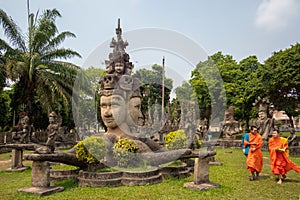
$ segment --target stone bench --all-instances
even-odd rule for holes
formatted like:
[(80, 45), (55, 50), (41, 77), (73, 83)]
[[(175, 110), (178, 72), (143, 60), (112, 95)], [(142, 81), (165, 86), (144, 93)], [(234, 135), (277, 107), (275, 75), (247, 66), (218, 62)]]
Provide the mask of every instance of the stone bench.
[(23, 165), (23, 151), (26, 150), (33, 150), (35, 146), (35, 144), (31, 143), (27, 144), (5, 144), (4, 146), (7, 148), (11, 149), (12, 153), (11, 162), (11, 168), (10, 168), (5, 171), (23, 171), (29, 168), (29, 167)]

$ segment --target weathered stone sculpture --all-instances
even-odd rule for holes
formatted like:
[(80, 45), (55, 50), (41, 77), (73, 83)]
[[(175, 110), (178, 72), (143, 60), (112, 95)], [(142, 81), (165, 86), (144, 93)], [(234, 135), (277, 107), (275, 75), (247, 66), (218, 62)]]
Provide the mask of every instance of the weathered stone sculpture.
[(259, 110), (258, 113), (258, 117), (257, 119), (253, 121), (253, 125), (254, 125), (258, 128), (258, 132), (262, 135), (263, 140), (267, 141), (269, 137), (271, 137), (272, 132), (274, 129), (274, 119), (270, 117), (268, 117), (268, 107), (269, 103), (266, 99), (258, 97), (258, 98), (253, 105), (258, 106)]
[(230, 106), (225, 112), (225, 118), (222, 124), (221, 125), (221, 135), (222, 135), (224, 139), (235, 139), (235, 135), (239, 133), (239, 122), (234, 119), (234, 113), (233, 106)]
[(48, 136), (46, 143), (46, 146), (42, 146), (40, 145), (36, 146), (35, 152), (41, 154), (47, 154), (54, 153), (55, 147), (55, 142), (58, 134), (59, 128), (58, 118), (57, 114), (54, 111), (49, 114), (49, 124), (46, 131)]
[(129, 55), (125, 52), (125, 48), (129, 43), (124, 42), (121, 36), (122, 31), (120, 27), (120, 23), (118, 23), (118, 27), (116, 30), (117, 40), (112, 39), (111, 46), (114, 50), (109, 55), (109, 59), (105, 62), (107, 66), (107, 74), (99, 80), (100, 86), (99, 94), (100, 96), (100, 101), (101, 117), (104, 123), (107, 128), (106, 135), (112, 144), (116, 143), (120, 138), (126, 138), (132, 141), (138, 148), (137, 152), (141, 158), (149, 163), (156, 165), (166, 162), (166, 160), (171, 160), (180, 156), (180, 152), (184, 153), (188, 150), (179, 150), (171, 152), (165, 152), (165, 148), (161, 146), (150, 138), (147, 131), (153, 131), (153, 126), (158, 124), (161, 125), (160, 121), (155, 122), (156, 118), (154, 115), (154, 123), (149, 127), (141, 128), (141, 125), (144, 124), (144, 118), (141, 112), (141, 102), (140, 83), (138, 79), (131, 77), (132, 64), (129, 60)]
[(26, 112), (21, 112), (19, 116), (19, 121), (16, 127), (15, 125), (12, 130), (12, 139), (14, 143), (27, 143), (31, 142), (31, 137), (34, 133), (34, 129), (33, 126), (30, 125), (30, 120)]
[(288, 146), (290, 147), (299, 146), (299, 144), (297, 136), (295, 133), (295, 129), (291, 127), (290, 130), (290, 134), (287, 139), (288, 139)]

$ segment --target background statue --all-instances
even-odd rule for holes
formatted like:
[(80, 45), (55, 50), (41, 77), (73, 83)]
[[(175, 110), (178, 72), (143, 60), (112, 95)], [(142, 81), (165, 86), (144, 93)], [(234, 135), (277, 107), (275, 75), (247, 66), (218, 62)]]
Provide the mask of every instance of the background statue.
[(239, 129), (239, 122), (234, 119), (234, 113), (233, 106), (230, 106), (225, 112), (225, 118), (222, 124), (221, 125), (221, 135), (226, 139), (234, 139), (236, 134), (238, 134), (240, 130)]
[(17, 126), (14, 126), (12, 130), (12, 138), (14, 143), (27, 143), (31, 142), (31, 137), (34, 136), (34, 128), (31, 124), (30, 126), (30, 120), (26, 112), (21, 112), (19, 116), (19, 120)]
[(254, 105), (258, 106), (259, 110), (258, 113), (258, 117), (257, 119), (253, 121), (253, 125), (255, 125), (258, 129), (259, 134), (261, 134), (263, 139), (264, 140), (268, 140), (269, 136), (270, 138), (272, 134), (272, 132), (274, 129), (274, 119), (268, 116), (268, 108), (269, 102), (265, 99), (263, 98), (262, 100), (260, 97), (255, 101)]
[(290, 127), (290, 134), (287, 139), (288, 139), (288, 146), (291, 147), (295, 146), (299, 146), (299, 144), (297, 136), (295, 133), (295, 129), (292, 127)]
[(55, 142), (58, 134), (59, 128), (58, 117), (56, 113), (52, 111), (49, 115), (49, 124), (47, 128), (48, 140), (47, 138), (46, 146), (49, 148), (50, 152), (54, 152), (55, 148)]

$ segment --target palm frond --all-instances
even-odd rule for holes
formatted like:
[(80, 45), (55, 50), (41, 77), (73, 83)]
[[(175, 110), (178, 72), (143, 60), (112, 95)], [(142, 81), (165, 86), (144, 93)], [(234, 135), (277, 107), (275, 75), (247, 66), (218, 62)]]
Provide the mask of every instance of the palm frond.
[(55, 37), (51, 39), (51, 41), (40, 51), (44, 52), (48, 52), (51, 51), (59, 46), (67, 37), (71, 37), (75, 38), (77, 36), (73, 33), (68, 31), (63, 31), (65, 32), (62, 32)]
[(18, 48), (24, 50), (22, 51), (26, 51), (26, 47), (24, 39), (22, 33), (20, 29), (16, 24), (11, 17), (9, 17), (1, 8), (0, 11), (0, 25), (1, 23), (4, 30), (4, 35), (9, 39), (13, 46), (15, 46)]
[(56, 49), (52, 51), (46, 53), (42, 56), (42, 60), (48, 60), (63, 59), (67, 59), (72, 58), (76, 56), (80, 58), (81, 58), (81, 55), (77, 52), (70, 49), (65, 49), (61, 48), (63, 49)]
[(72, 93), (70, 93), (70, 88), (68, 87), (63, 87), (66, 85), (62, 85), (61, 82), (62, 80), (58, 78), (57, 74), (45, 73), (47, 71), (39, 71), (37, 74), (38, 79), (42, 80), (41, 81), (37, 80), (38, 83), (41, 83), (36, 87), (41, 87), (50, 91), (50, 93), (48, 93), (48, 99), (49, 97), (50, 99), (49, 94), (53, 96), (50, 98), (54, 98), (55, 96), (60, 97), (61, 97), (66, 107), (70, 104), (70, 98)]
[(61, 16), (60, 12), (56, 9), (55, 8), (51, 10), (52, 9), (49, 9), (45, 10), (41, 16), (40, 15), (40, 19), (48, 19), (52, 21), (55, 21), (57, 17), (61, 17)]

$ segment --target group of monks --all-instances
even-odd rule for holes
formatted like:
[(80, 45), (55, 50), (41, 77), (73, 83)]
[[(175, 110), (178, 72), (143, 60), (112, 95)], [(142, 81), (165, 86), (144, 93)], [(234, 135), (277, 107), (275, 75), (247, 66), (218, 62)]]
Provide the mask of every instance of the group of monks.
[[(293, 170), (300, 173), (300, 166), (298, 166), (289, 159), (288, 154), (288, 142), (286, 138), (280, 137), (279, 130), (275, 129), (272, 133), (272, 137), (268, 140), (268, 145), (270, 156), (270, 162), (272, 173), (278, 177), (278, 184), (282, 184), (282, 180), (286, 178), (286, 173), (291, 170)], [(259, 179), (259, 174), (262, 170), (263, 164), (263, 158), (261, 148), (263, 143), (262, 136), (258, 132), (257, 126), (250, 126), (250, 133), (244, 134), (242, 139), (243, 143), (243, 149), (244, 153), (247, 157), (247, 170), (251, 172), (250, 181), (257, 180)]]

